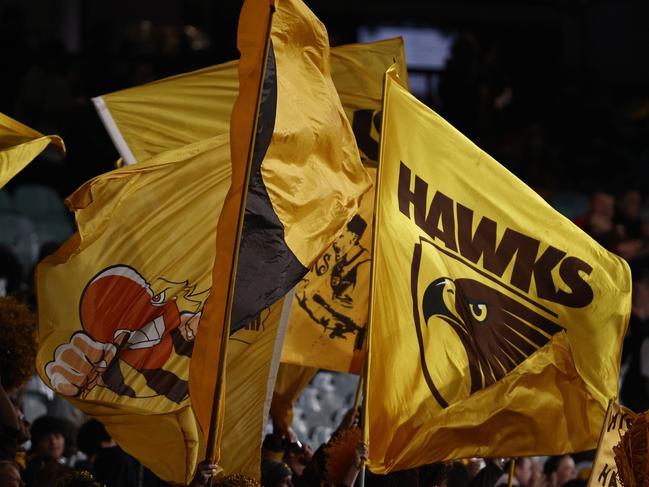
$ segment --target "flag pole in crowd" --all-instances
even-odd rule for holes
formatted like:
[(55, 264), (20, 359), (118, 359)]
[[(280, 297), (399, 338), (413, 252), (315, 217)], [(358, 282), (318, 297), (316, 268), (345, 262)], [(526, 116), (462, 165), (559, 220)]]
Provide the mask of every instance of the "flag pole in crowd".
[[(379, 161), (375, 184), (375, 193), (372, 229), (372, 247), (371, 254), (373, 257), (370, 264), (369, 299), (368, 312), (368, 319), (365, 337), (365, 360), (360, 382), (363, 386), (362, 441), (369, 446), (368, 441), (367, 404), (369, 386), (368, 375), (369, 365), (371, 358), (370, 351), (371, 333), (373, 316), (375, 280), (376, 276), (375, 269), (375, 257), (378, 243), (377, 238), (377, 230), (380, 224), (377, 210), (381, 195), (382, 162), (384, 147), (384, 141), (383, 130), (379, 135)], [(397, 68), (396, 64), (392, 64), (384, 75), (381, 120), (381, 127), (384, 127), (386, 108), (386, 92), (389, 73), (394, 72), (397, 77)], [(364, 487), (365, 483), (365, 475), (366, 463), (364, 460), (361, 465), (360, 478), (360, 486)]]
[(512, 485), (514, 474), (516, 458), (512, 456), (509, 467), (508, 482), (508, 487), (512, 487)]
[(270, 45), (272, 22), (275, 7), (272, 2), (269, 6), (270, 13), (268, 17), (266, 29), (266, 38), (262, 61), (263, 65), (259, 79), (258, 85), (253, 123), (249, 141), (245, 173), (245, 178), (239, 206), (239, 213), (235, 236), (234, 251), (232, 255), (229, 280), (227, 291), (225, 309), (225, 322), (222, 329), (217, 376), (213, 398), (205, 460), (210, 461), (214, 457), (217, 438), (217, 423), (222, 405), (225, 371), (225, 365), (227, 357), (227, 348), (235, 286), (238, 256), (241, 239), (246, 206), (246, 201), (254, 152), (261, 101)]

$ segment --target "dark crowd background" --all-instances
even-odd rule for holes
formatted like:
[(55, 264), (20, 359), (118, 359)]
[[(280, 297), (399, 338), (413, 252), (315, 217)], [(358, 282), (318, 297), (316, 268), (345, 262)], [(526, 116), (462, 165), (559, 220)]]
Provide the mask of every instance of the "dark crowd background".
[[(523, 1), (365, 1), (351, 2), (318, 0), (307, 3), (327, 26), (332, 46), (359, 40), (359, 28), (371, 31), (388, 25), (396, 30), (431, 28), (454, 39), (445, 65), (433, 67), (411, 65), (411, 77), (418, 77), (425, 87), (417, 95), (508, 168), (541, 193), (564, 190), (585, 192), (603, 188), (614, 194), (631, 187), (647, 192), (649, 152), (645, 143), (649, 126), (649, 6), (646, 2), (577, 0)], [(0, 111), (46, 133), (62, 135), (69, 149), (66, 161), (37, 161), (13, 182), (14, 186), (26, 181), (48, 182), (64, 197), (88, 178), (110, 169), (118, 156), (91, 105), (90, 97), (236, 58), (236, 27), (241, 1), (185, 0), (150, 0), (101, 2), (96, 0), (0, 0), (0, 54), (4, 64), (0, 81)]]

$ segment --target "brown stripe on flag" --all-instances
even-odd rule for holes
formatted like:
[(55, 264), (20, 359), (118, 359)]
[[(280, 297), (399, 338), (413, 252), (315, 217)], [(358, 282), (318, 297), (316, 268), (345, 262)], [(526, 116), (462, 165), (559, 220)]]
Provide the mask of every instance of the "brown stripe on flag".
[(264, 182), (261, 170), (264, 158), (271, 142), (275, 121), (277, 101), (277, 75), (273, 48), (271, 43), (269, 50), (261, 101), (245, 211), (244, 223), (239, 253), (233, 306), (231, 320), (231, 334), (245, 326), (258, 315), (261, 310), (269, 306), (287, 293), (309, 271), (300, 262), (286, 244), (284, 237), (284, 227), (275, 212)]

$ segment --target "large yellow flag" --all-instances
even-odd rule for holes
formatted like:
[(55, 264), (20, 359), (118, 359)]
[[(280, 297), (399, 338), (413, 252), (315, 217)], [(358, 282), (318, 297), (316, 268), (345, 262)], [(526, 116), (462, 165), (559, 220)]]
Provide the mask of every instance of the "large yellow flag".
[(52, 144), (65, 153), (65, 148), (61, 138), (54, 135), (50, 136), (46, 136), (27, 126), (1, 113), (0, 114), (0, 188), (2, 187), (45, 149), (48, 145)]
[(209, 139), (163, 154), (131, 168), (124, 168), (96, 177), (77, 190), (66, 202), (75, 214), (78, 231), (61, 249), (40, 264), (37, 271), (37, 291), (39, 311), (39, 348), (36, 367), (46, 383), (86, 413), (101, 419), (116, 442), (164, 480), (179, 483), (188, 483), (195, 469), (202, 439), (188, 396), (189, 363), (204, 303), (211, 287), (211, 274), (215, 253), (216, 224), (230, 182), (229, 147), (227, 135)]
[[(358, 213), (332, 246), (319, 258), (301, 284), (295, 299), (282, 358), (284, 362), (355, 373), (360, 373), (369, 288), (369, 249), (372, 236), (373, 191), (369, 190), (363, 199)], [(145, 159), (158, 152), (208, 137), (215, 131), (227, 130), (228, 117), (238, 92), (237, 62), (230, 62), (105, 95), (95, 99), (96, 106), (125, 160), (134, 162)], [(353, 130), (363, 163), (369, 168), (377, 165), (380, 115), (382, 96), (383, 75), (386, 69), (396, 61), (403, 80), (408, 80), (403, 41), (400, 37), (371, 43), (359, 43), (332, 48), (330, 52), (331, 76)], [(376, 171), (367, 169), (373, 181)]]
[[(104, 122), (115, 129), (126, 145), (125, 157), (131, 152), (135, 160), (143, 160), (163, 150), (206, 137), (214, 131), (223, 129), (222, 119), (227, 121), (238, 90), (238, 62), (231, 62), (102, 96), (95, 101)], [(227, 472), (241, 472), (258, 477), (260, 433), (251, 431), (252, 424), (264, 428), (260, 421), (266, 400), (268, 382), (273, 378), (269, 366), (273, 359), (273, 342), (268, 338), (277, 326), (275, 313), (263, 321), (262, 332), (247, 327), (231, 336), (228, 352), (222, 465)], [(397, 58), (406, 76), (402, 39), (396, 38), (373, 43), (342, 46), (331, 50), (332, 76), (349, 120), (353, 120), (356, 113), (361, 113), (361, 121), (354, 124), (356, 141), (371, 139), (378, 148), (377, 114), (380, 109), (383, 71)], [(320, 332), (321, 326), (314, 322), (305, 324), (323, 340), (334, 346), (333, 354), (325, 350), (321, 357), (316, 352), (320, 349), (300, 344), (292, 350), (298, 362), (312, 360), (320, 366), (347, 370), (352, 359), (355, 343), (359, 349), (360, 340), (331, 340)], [(294, 374), (285, 374), (281, 367), (270, 415), (287, 428), (290, 424), (292, 399), (317, 371), (310, 368), (293, 383)], [(367, 314), (368, 275), (359, 273), (357, 287), (363, 290), (363, 298), (356, 305), (361, 311), (363, 325)], [(367, 221), (371, 220), (373, 196), (371, 189), (362, 200), (359, 212)], [(360, 244), (368, 250), (371, 237), (371, 231), (368, 227)], [(376, 155), (371, 161), (361, 152), (365, 164), (376, 164)], [(319, 363), (320, 359), (330, 356), (338, 359)], [(249, 336), (244, 340), (237, 338), (241, 333)], [(361, 356), (356, 349), (356, 365)], [(367, 110), (371, 111), (372, 117), (364, 117)], [(285, 366), (292, 372), (299, 367)], [(369, 171), (374, 180), (374, 169)]]
[[(360, 373), (364, 356), (363, 349), (368, 309), (374, 192), (372, 188), (363, 198), (358, 212), (336, 238), (334, 242), (315, 263), (297, 287), (282, 356), (283, 362), (345, 372)], [(402, 38), (397, 38), (368, 44), (354, 44), (331, 50), (332, 76), (347, 116), (352, 124), (363, 162), (374, 182), (378, 161), (379, 126), (384, 73), (395, 61), (403, 80), (407, 84), (407, 73)]]
[[(231, 133), (232, 184), (219, 219), (217, 234), (217, 250), (212, 289), (197, 338), (190, 373), (190, 387), (192, 402), (204, 432), (209, 433), (223, 325), (235, 331), (289, 291), (302, 277), (316, 258), (357, 211), (360, 198), (370, 187), (369, 177), (362, 166), (349, 123), (346, 118), (329, 73), (329, 50), (326, 29), (302, 2), (295, 0), (279, 1), (269, 40), (266, 36), (270, 6), (266, 1), (246, 1), (241, 12), (238, 35), (238, 45), (241, 52), (239, 96), (232, 112)], [(235, 240), (239, 227), (239, 216), (242, 204), (246, 207), (236, 269), (234, 267)], [(231, 316), (226, 316), (226, 303), (231, 275), (236, 270), (236, 283)], [(250, 149), (252, 157), (249, 179), (245, 171)], [(256, 136), (254, 147), (249, 147), (253, 130)], [(268, 40), (271, 47), (264, 59)], [(259, 115), (255, 119), (255, 110), (259, 103)], [(247, 186), (247, 198), (241, 200)]]
[(621, 346), (630, 311), (631, 280), (627, 264), (618, 256), (611, 254), (548, 205), (538, 195), (404, 89), (391, 74), (387, 76), (378, 182), (377, 233), (371, 311), (366, 417), (368, 421), (369, 467), (378, 474), (438, 461), (475, 456), (522, 456), (580, 451), (595, 448), (609, 398), (617, 394)]

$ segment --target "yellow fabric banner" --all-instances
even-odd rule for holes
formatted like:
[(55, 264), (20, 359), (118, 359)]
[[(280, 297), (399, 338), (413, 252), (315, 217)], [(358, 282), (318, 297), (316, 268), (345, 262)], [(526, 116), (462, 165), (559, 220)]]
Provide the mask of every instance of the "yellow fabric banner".
[[(178, 75), (142, 85), (106, 94), (100, 97), (126, 146), (137, 161), (142, 161), (156, 154), (214, 136), (229, 132), (230, 114), (239, 90), (238, 70), (239, 61), (225, 63)], [(362, 157), (368, 152), (375, 164), (378, 157), (378, 135), (377, 126), (380, 116), (383, 71), (396, 59), (406, 77), (403, 43), (401, 37), (370, 43), (361, 43), (335, 47), (330, 50), (331, 75), (346, 113), (353, 126)], [(354, 122), (354, 112), (359, 112)]]
[(378, 162), (379, 136), (384, 72), (395, 63), (403, 86), (408, 86), (408, 74), (403, 39), (398, 37), (370, 43), (359, 43), (340, 46), (331, 49), (331, 75), (347, 116), (351, 123), (364, 165), (376, 166)]
[[(373, 187), (362, 199), (358, 214), (353, 217), (331, 246), (317, 260), (309, 272), (297, 285), (282, 354), (282, 362), (324, 369), (361, 374), (364, 357), (364, 342), (368, 311), (372, 231), (371, 227), (374, 201)], [(374, 181), (376, 172), (375, 168), (366, 168)]]
[(46, 136), (27, 126), (1, 113), (0, 114), (0, 188), (4, 186), (10, 180), (45, 149), (48, 145), (52, 144), (65, 153), (65, 147), (63, 141), (60, 137), (54, 135), (50, 136)]
[[(345, 372), (360, 374), (364, 355), (363, 348), (368, 308), (374, 191), (370, 190), (363, 198), (358, 212), (334, 242), (316, 262), (297, 287), (282, 356), (283, 362)], [(378, 142), (384, 71), (396, 61), (401, 78), (407, 83), (407, 72), (402, 38), (396, 38), (374, 43), (343, 46), (331, 50), (332, 76), (347, 116), (352, 125), (362, 160), (374, 182), (376, 173), (375, 168), (378, 162)]]
[(613, 448), (619, 443), (622, 435), (627, 431), (635, 418), (636, 414), (630, 410), (620, 405), (616, 400), (612, 400), (609, 405), (602, 428), (596, 455), (591, 472), (588, 487), (623, 487), (618, 475)]
[(274, 429), (280, 431), (283, 436), (291, 439), (294, 435), (291, 428), (293, 420), (293, 404), (299, 397), (304, 389), (318, 372), (316, 368), (300, 366), (291, 364), (281, 363), (277, 375), (270, 410), (270, 416), (272, 419)]
[[(336, 235), (358, 210), (359, 199), (370, 187), (370, 180), (361, 163), (351, 130), (330, 77), (328, 37), (325, 28), (304, 4), (296, 0), (280, 1), (273, 19), (266, 71), (262, 73), (266, 40), (265, 36), (269, 7), (268, 2), (245, 2), (240, 17), (238, 44), (241, 53), (240, 68), (240, 92), (231, 117), (231, 156), (233, 167), (232, 183), (219, 220), (217, 235), (217, 259), (214, 267), (213, 286), (197, 340), (190, 372), (190, 389), (194, 407), (205, 434), (209, 427), (222, 327), (231, 325), (233, 331), (285, 294), (301, 279), (316, 258), (332, 242)], [(232, 260), (242, 193), (247, 184), (246, 212), (238, 258), (232, 317), (225, 315), (226, 298), (233, 264)], [(244, 170), (248, 156), (250, 136), (257, 129), (249, 181)], [(263, 83), (258, 121), (254, 117), (260, 79)]]
[(269, 308), (262, 310), (259, 316), (248, 325), (234, 333), (230, 338), (228, 349), (224, 420), (221, 463), (225, 474), (241, 473), (257, 479), (260, 479), (261, 447), (268, 411), (268, 403), (272, 392), (275, 375), (271, 367), (279, 365), (279, 355), (281, 348), (279, 341), (283, 335), (278, 336), (278, 332), (284, 300), (281, 299)]
[(393, 73), (387, 76), (378, 185), (377, 232), (371, 311), (366, 417), (368, 421), (369, 467), (378, 474), (456, 458), (542, 455), (587, 450), (595, 447), (608, 402), (618, 391), (621, 346), (630, 311), (631, 276), (626, 262), (608, 252), (551, 207), (542, 198), (399, 85)]
[(191, 479), (198, 459), (201, 437), (188, 397), (189, 363), (204, 303), (211, 286), (211, 274), (215, 253), (216, 224), (230, 181), (228, 136), (220, 136), (161, 154), (147, 162), (98, 176), (78, 189), (66, 202), (75, 214), (78, 232), (52, 256), (45, 259), (37, 268), (37, 292), (39, 311), (39, 349), (37, 359), (38, 372), (46, 383), (86, 413), (98, 418), (121, 447), (165, 480), (183, 484)]
[[(162, 152), (184, 146), (200, 140), (223, 134), (229, 133), (230, 114), (239, 89), (238, 70), (238, 61), (229, 62), (174, 76), (153, 82), (100, 96), (119, 132), (136, 161), (142, 161)], [(101, 106), (96, 99), (95, 105)]]

